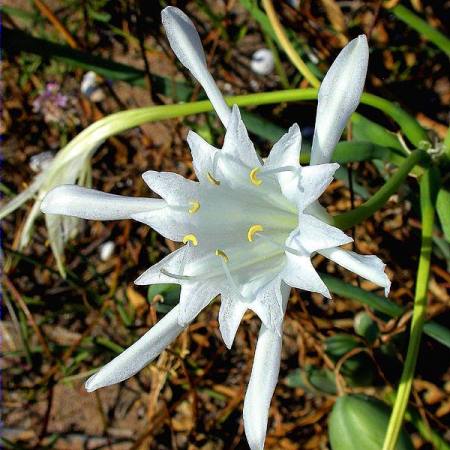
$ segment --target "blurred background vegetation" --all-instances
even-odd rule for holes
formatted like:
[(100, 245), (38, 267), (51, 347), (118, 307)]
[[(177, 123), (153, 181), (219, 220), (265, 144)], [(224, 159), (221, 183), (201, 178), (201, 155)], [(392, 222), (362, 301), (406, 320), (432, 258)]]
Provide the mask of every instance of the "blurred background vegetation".
[[(246, 313), (232, 350), (227, 352), (217, 327), (218, 301), (208, 308), (154, 364), (124, 383), (88, 395), (83, 388), (84, 379), (132, 343), (178, 302), (178, 285), (135, 287), (132, 282), (143, 270), (175, 249), (175, 245), (138, 222), (84, 222), (65, 247), (67, 279), (59, 275), (42, 217), (37, 220), (28, 245), (21, 245), (20, 236), (32, 204), (27, 204), (2, 221), (3, 261), (2, 376), (2, 446), (15, 449), (246, 449), (241, 410), (259, 323), (252, 313)], [(169, 2), (106, 0), (4, 0), (2, 7), (2, 179), (0, 185), (5, 203), (26, 188), (62, 147), (90, 124), (112, 113), (133, 108), (203, 99), (203, 93), (174, 58), (160, 24), (160, 11)], [(416, 182), (412, 176), (381, 210), (353, 230), (356, 251), (381, 257), (393, 282), (389, 302), (383, 302), (381, 291), (320, 257), (314, 261), (335, 297), (327, 304), (320, 295), (294, 291), (287, 311), (280, 379), (271, 407), (267, 449), (330, 449), (329, 426), (342, 408), (347, 413), (363, 398), (369, 427), (385, 423), (402, 368), (408, 334), (420, 242), (420, 222)], [(447, 134), (450, 100), (448, 40), (444, 39), (450, 19), (448, 2), (419, 0), (387, 1), (292, 0), (276, 2), (276, 12), (294, 47), (315, 75), (321, 78), (343, 45), (362, 32), (369, 37), (370, 57), (366, 90), (403, 106), (427, 131), (431, 142), (437, 149)], [(213, 75), (226, 96), (308, 86), (280, 48), (261, 5), (254, 0), (194, 1), (170, 2), (188, 13), (199, 30)], [(191, 128), (211, 142), (219, 144), (224, 134), (214, 114), (204, 114), (148, 123), (106, 140), (96, 151), (86, 169), (93, 186), (107, 192), (136, 196), (149, 195), (140, 175), (147, 170), (174, 171), (193, 179), (192, 161), (184, 139)], [(450, 248), (440, 226), (436, 225), (429, 294), (428, 323), (420, 352), (405, 429), (411, 440), (404, 448), (449, 449), (450, 401), (449, 338), (436, 324), (449, 324)], [(370, 161), (344, 163), (321, 201), (332, 213), (346, 211), (370, 197), (393, 174), (393, 166), (381, 153)], [(300, 123), (306, 151), (311, 143), (317, 102), (305, 101), (245, 108), (244, 119), (261, 154), (266, 156), (271, 144), (294, 122)], [(410, 145), (391, 118), (362, 104), (357, 111), (365, 116), (356, 122), (346, 137), (367, 150), (378, 144), (398, 150)], [(268, 47), (270, 60), (261, 60), (256, 51)]]

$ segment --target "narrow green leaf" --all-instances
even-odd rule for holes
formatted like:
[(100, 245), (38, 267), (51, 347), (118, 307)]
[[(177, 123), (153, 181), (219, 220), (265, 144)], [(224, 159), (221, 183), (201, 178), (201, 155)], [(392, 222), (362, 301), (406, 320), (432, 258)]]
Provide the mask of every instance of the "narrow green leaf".
[(438, 193), (437, 198), (436, 208), (438, 217), (441, 224), (444, 235), (447, 241), (450, 242), (450, 191), (441, 186)]
[(390, 10), (395, 16), (415, 30), (421, 35), (433, 43), (446, 54), (450, 56), (450, 40), (442, 33), (434, 27), (430, 25), (424, 20), (401, 4), (399, 4)]
[[(331, 292), (344, 298), (355, 300), (391, 317), (397, 317), (404, 313), (405, 309), (385, 298), (352, 285), (342, 280), (324, 273), (320, 273), (320, 276)], [(424, 327), (424, 333), (433, 338), (450, 349), (450, 330), (443, 326), (433, 321), (428, 321)]]

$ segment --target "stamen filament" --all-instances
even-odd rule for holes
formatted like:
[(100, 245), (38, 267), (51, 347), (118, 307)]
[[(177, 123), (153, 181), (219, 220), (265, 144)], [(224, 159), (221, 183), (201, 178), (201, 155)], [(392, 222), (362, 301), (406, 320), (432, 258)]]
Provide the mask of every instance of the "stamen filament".
[(255, 236), (262, 238), (270, 242), (274, 245), (287, 252), (293, 254), (297, 256), (304, 256), (302, 253), (297, 250), (296, 250), (285, 245), (283, 245), (277, 242), (271, 238), (267, 236), (257, 232), (256, 234), (255, 232)]
[(166, 270), (167, 269), (162, 268), (161, 270), (160, 268), (160, 272), (167, 276), (175, 279), (193, 281), (200, 278), (199, 277), (186, 275), (176, 274), (173, 273)]
[(232, 290), (238, 295), (242, 298), (249, 300), (249, 298), (242, 295), (232, 276), (228, 266), (229, 259), (226, 253), (219, 249), (217, 249), (215, 253), (217, 257), (218, 256), (219, 256), (221, 261), (222, 267), (225, 273), (227, 280), (231, 286)]
[(264, 170), (264, 169), (260, 172), (260, 176), (270, 175), (273, 174), (285, 172), (294, 172), (298, 171), (298, 167), (292, 166), (285, 166), (277, 168)]

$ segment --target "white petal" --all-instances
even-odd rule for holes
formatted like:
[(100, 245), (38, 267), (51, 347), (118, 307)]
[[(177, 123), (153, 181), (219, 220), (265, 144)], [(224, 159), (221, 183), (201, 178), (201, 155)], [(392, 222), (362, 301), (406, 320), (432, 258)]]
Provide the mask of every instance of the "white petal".
[(265, 163), (264, 168), (274, 168), (286, 166), (299, 166), (300, 153), (302, 138), (299, 126), (295, 123), (290, 128), (287, 133), (282, 136), (274, 145)]
[(127, 197), (102, 192), (75, 185), (63, 185), (55, 188), (48, 193), (41, 204), (41, 211), (47, 214), (58, 214), (79, 217), (79, 218), (97, 220), (110, 220), (127, 219), (131, 217), (133, 213), (145, 211), (151, 211), (163, 208), (167, 203), (163, 200), (159, 199)]
[(97, 373), (87, 380), (85, 387), (89, 393), (99, 388), (115, 384), (127, 379), (135, 374), (157, 357), (185, 328), (178, 323), (178, 306), (176, 306), (135, 343), (102, 368)]
[(349, 243), (353, 241), (353, 239), (337, 228), (329, 225), (318, 219), (308, 214), (299, 214), (299, 225), (297, 229), (292, 232), (286, 243), (287, 246), (297, 249), (304, 249), (308, 254), (312, 254), (318, 250), (335, 247)]
[(319, 253), (335, 262), (345, 268), (370, 281), (380, 286), (385, 288), (385, 296), (387, 297), (390, 289), (391, 283), (384, 270), (386, 266), (381, 259), (373, 255), (361, 255), (354, 252), (345, 250), (338, 248), (329, 248), (331, 249), (320, 250)]
[(263, 450), (267, 429), (268, 418), (270, 403), (277, 383), (280, 365), (282, 341), (281, 334), (266, 327), (262, 323), (256, 348), (252, 370), (244, 402), (243, 415), (245, 432), (249, 446), (251, 450)]
[(198, 191), (199, 183), (187, 179), (176, 173), (168, 172), (147, 171), (142, 176), (144, 180), (151, 190), (159, 195), (171, 205), (184, 206), (188, 206), (189, 201), (198, 199)]
[(230, 114), (230, 110), (207, 68), (206, 61), (200, 38), (192, 22), (182, 11), (177, 8), (168, 6), (162, 12), (162, 22), (172, 49), (182, 64), (187, 68), (203, 87), (212, 104), (224, 126), (227, 127)]
[[(295, 123), (289, 130), (273, 147), (264, 165), (264, 170), (279, 168), (288, 166), (299, 169), (300, 167), (299, 160), (300, 156), (301, 142), (302, 138), (299, 126)], [(276, 176), (280, 185), (282, 193), (286, 198), (291, 200), (298, 197), (298, 192), (300, 176), (300, 171), (289, 171), (277, 173)]]
[(277, 277), (259, 290), (254, 301), (249, 304), (249, 308), (253, 310), (259, 317), (266, 327), (276, 331), (280, 330), (283, 321), (284, 311), (283, 306), (284, 300), (282, 296), (281, 287), (282, 282), (281, 278)]
[(241, 118), (239, 108), (235, 105), (233, 105), (232, 111), (226, 134), (225, 133), (224, 144), (222, 150), (224, 154), (240, 162), (245, 166), (250, 169), (261, 166), (261, 163), (252, 142), (249, 137), (247, 130)]
[(342, 50), (333, 63), (322, 82), (319, 92), (316, 122), (311, 155), (311, 165), (327, 163), (331, 160), (333, 151), (340, 138), (343, 130), (351, 115), (358, 106), (364, 85), (366, 74), (369, 54), (366, 36), (362, 35), (353, 40)]
[(300, 167), (300, 175), (299, 192), (297, 191), (295, 198), (289, 199), (296, 203), (300, 212), (317, 200), (326, 189), (333, 179), (334, 174), (339, 167), (339, 164), (335, 163), (328, 164), (323, 164), (315, 166)]
[(199, 181), (207, 181), (207, 173), (209, 172), (213, 175), (213, 161), (215, 153), (219, 150), (208, 143), (200, 136), (193, 131), (189, 131), (187, 138), (187, 141), (190, 148), (193, 160), (193, 164), (194, 170)]
[(281, 275), (282, 278), (289, 286), (312, 292), (316, 292), (321, 294), (328, 298), (332, 298), (328, 289), (317, 273), (311, 262), (309, 255), (302, 256), (298, 256), (290, 253), (286, 253), (286, 266)]
[(180, 325), (185, 325), (191, 322), (201, 311), (204, 308), (218, 295), (220, 291), (216, 283), (207, 281), (205, 282), (201, 282), (183, 283), (180, 298), (180, 303), (179, 316), (178, 318)]
[(227, 294), (222, 293), (221, 298), (221, 304), (219, 314), (219, 326), (222, 337), (225, 344), (229, 349), (231, 348), (238, 328), (243, 316), (248, 308), (248, 304), (236, 296), (231, 293)]
[(168, 207), (155, 211), (132, 214), (131, 218), (149, 226), (166, 238), (177, 242), (181, 242), (185, 236), (193, 231), (189, 224), (187, 212), (175, 210)]

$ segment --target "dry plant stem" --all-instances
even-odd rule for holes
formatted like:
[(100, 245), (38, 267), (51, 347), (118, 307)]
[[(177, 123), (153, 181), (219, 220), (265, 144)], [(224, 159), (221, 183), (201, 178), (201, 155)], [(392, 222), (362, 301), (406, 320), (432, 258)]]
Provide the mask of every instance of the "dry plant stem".
[(311, 85), (316, 88), (320, 87), (320, 82), (309, 69), (292, 45), (283, 28), (278, 18), (272, 2), (271, 0), (262, 0), (262, 4), (265, 10), (269, 20), (280, 43), (283, 49), (286, 53), (293, 64)]
[(432, 181), (431, 170), (427, 170), (420, 181), (420, 192), (422, 223), (422, 237), (413, 312), (410, 336), (406, 358), (389, 424), (384, 443), (383, 450), (394, 450), (396, 445), (406, 410), (413, 380), (426, 314), (428, 285), (430, 269), (430, 264), (432, 245), (432, 236), (435, 212), (432, 194), (433, 185)]
[(52, 359), (52, 355), (49, 349), (46, 341), (39, 327), (25, 302), (22, 297), (13, 284), (5, 274), (3, 277), (3, 281), (7, 288), (10, 292), (12, 296), (22, 310), (30, 325), (33, 329), (40, 343), (47, 358), (50, 360)]
[(78, 44), (67, 29), (55, 15), (49, 7), (45, 4), (43, 0), (34, 0), (34, 3), (40, 11), (51, 23), (59, 33), (63, 36), (64, 40), (68, 43), (70, 47), (75, 49), (78, 48)]

